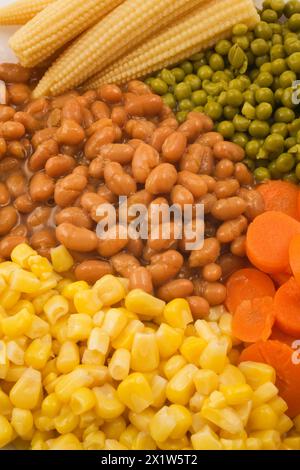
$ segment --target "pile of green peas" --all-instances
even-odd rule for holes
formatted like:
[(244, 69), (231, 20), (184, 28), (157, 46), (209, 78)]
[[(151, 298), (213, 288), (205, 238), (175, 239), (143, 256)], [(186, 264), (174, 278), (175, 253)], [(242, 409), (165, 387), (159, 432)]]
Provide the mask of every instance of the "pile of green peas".
[(300, 118), (298, 113), (300, 108), (300, 88), (296, 82), (300, 77), (300, 0), (291, 0), (287, 3), (283, 0), (265, 0), (260, 14), (261, 20), (253, 31), (249, 31), (246, 25), (238, 24), (233, 28), (231, 39), (220, 40), (213, 49), (198, 53), (173, 68), (163, 70), (146, 80), (154, 92), (162, 96), (166, 104), (174, 110), (179, 122), (184, 122), (188, 113), (192, 110), (207, 113), (215, 122), (215, 129), (228, 139), (243, 147), (246, 153), (245, 163), (253, 171), (257, 182), (269, 179), (282, 179), (296, 183), (300, 183)]

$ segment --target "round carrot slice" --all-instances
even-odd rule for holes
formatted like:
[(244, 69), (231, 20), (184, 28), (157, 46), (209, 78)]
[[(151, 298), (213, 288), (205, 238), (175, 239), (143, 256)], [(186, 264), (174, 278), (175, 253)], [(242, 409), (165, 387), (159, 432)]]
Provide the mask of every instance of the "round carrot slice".
[(237, 271), (230, 277), (226, 285), (227, 291), (226, 305), (230, 313), (234, 313), (239, 305), (246, 300), (253, 300), (254, 298), (265, 297), (274, 297), (275, 293), (275, 288), (272, 281), (268, 275), (254, 268), (246, 268)]
[(261, 194), (264, 200), (265, 206), (265, 211), (277, 211), (282, 212), (298, 220), (300, 217), (300, 213), (298, 209), (298, 204), (299, 188), (295, 185), (289, 182), (278, 180), (273, 180), (262, 184), (257, 187), (257, 191)]
[(286, 334), (300, 338), (300, 287), (293, 277), (290, 280), (281, 286), (276, 293), (274, 299), (274, 306), (277, 326)]
[(292, 238), (289, 248), (289, 260), (291, 269), (296, 280), (299, 285), (300, 285), (300, 234), (299, 234)]
[(275, 324), (272, 330), (272, 333), (270, 339), (272, 340), (276, 340), (286, 344), (291, 347), (293, 343), (297, 338), (290, 335), (285, 334), (284, 332), (280, 330), (278, 326)]
[(244, 342), (252, 343), (261, 340), (266, 340), (270, 337), (275, 318), (274, 312), (273, 297), (263, 297), (261, 298), (256, 298), (252, 300), (245, 300), (236, 309), (233, 319), (232, 330), (234, 336)]
[(292, 419), (300, 413), (300, 402), (299, 398), (300, 382), (300, 364), (297, 363), (297, 351), (296, 351), (287, 345), (278, 341), (270, 341), (260, 341), (246, 348), (241, 354), (239, 362), (251, 361), (265, 363), (271, 365), (275, 370), (277, 375), (276, 382), (276, 386), (278, 387), (280, 396), (285, 400), (288, 406), (288, 411), (287, 413)]

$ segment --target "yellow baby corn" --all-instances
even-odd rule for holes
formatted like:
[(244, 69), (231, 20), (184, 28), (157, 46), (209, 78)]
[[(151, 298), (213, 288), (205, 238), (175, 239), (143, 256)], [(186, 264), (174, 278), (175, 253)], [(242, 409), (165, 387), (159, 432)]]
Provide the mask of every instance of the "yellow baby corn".
[(214, 0), (206, 4), (195, 7), (191, 13), (180, 19), (173, 25), (153, 36), (127, 55), (123, 56), (109, 67), (102, 71), (87, 82), (86, 88), (96, 88), (105, 83), (124, 83), (129, 80), (149, 74), (154, 71), (179, 62), (185, 58), (216, 43), (221, 38), (230, 35), (232, 27), (237, 23), (244, 23), (253, 27), (260, 20), (252, 0)]
[(9, 5), (0, 8), (0, 25), (21, 25), (25, 24), (30, 20), (38, 13), (56, 0), (18, 0), (13, 3)]

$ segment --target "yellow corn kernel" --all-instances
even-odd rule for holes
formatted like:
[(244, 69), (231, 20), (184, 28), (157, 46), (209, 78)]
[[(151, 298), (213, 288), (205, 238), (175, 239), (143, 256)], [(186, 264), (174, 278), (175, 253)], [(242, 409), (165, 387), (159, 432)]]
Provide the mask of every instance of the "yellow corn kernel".
[(247, 424), (249, 419), (250, 414), (252, 410), (253, 406), (252, 400), (250, 400), (242, 404), (238, 405), (235, 406), (235, 410), (239, 416), (244, 426), (246, 427)]
[(107, 439), (112, 439), (119, 440), (122, 433), (125, 431), (126, 427), (126, 422), (124, 418), (120, 416), (120, 417), (117, 418), (111, 421), (104, 423), (105, 424), (101, 428), (105, 435)]
[(150, 372), (156, 369), (159, 365), (159, 351), (156, 339), (156, 335), (153, 333), (148, 334), (146, 333), (137, 333), (134, 338), (131, 353), (131, 367), (134, 371), (141, 372)]
[(253, 405), (256, 406), (261, 405), (259, 404), (267, 403), (278, 395), (278, 388), (271, 382), (266, 382), (260, 386), (254, 391), (252, 401), (253, 399)]
[(169, 412), (174, 418), (176, 424), (170, 435), (170, 439), (179, 439), (183, 438), (188, 431), (192, 424), (192, 416), (189, 410), (183, 406), (176, 404), (174, 404), (169, 407)]
[(134, 289), (126, 295), (125, 301), (125, 305), (128, 310), (137, 314), (151, 318), (160, 316), (163, 312), (165, 306), (165, 302), (139, 289)]
[(201, 430), (191, 436), (191, 440), (192, 444), (194, 450), (222, 450), (222, 445), (218, 437), (209, 426), (204, 426)]
[(224, 386), (230, 385), (245, 384), (246, 380), (244, 376), (240, 370), (235, 366), (231, 364), (227, 364), (229, 365), (226, 365), (223, 371), (219, 376), (219, 380), (221, 385), (226, 385)]
[(42, 278), (44, 274), (51, 273), (53, 272), (53, 267), (47, 258), (43, 257), (39, 255), (33, 255), (35, 256), (30, 256), (27, 261), (30, 271), (34, 274), (39, 278)]
[[(8, 382), (16, 382), (20, 379), (23, 374), (27, 369), (25, 366), (13, 366), (11, 364), (7, 371), (5, 378), (5, 381)], [(4, 387), (4, 384), (1, 386)]]
[(28, 300), (22, 299), (21, 299), (10, 309), (9, 314), (12, 315), (17, 313), (21, 310), (25, 308), (33, 315), (36, 313), (35, 310), (33, 303)]
[(259, 439), (261, 442), (261, 449), (264, 450), (275, 450), (279, 449), (281, 442), (280, 435), (278, 431), (272, 430), (266, 430), (264, 431), (259, 431), (252, 433), (251, 433), (249, 437)]
[(128, 376), (130, 368), (130, 364), (131, 356), (129, 351), (125, 349), (117, 349), (114, 353), (109, 363), (108, 369), (111, 377), (117, 381), (122, 381)]
[(106, 306), (110, 306), (116, 304), (125, 298), (126, 292), (124, 287), (122, 283), (117, 278), (112, 275), (106, 275), (99, 279), (95, 284), (92, 289), (98, 296), (102, 302)]
[(185, 329), (189, 323), (193, 323), (193, 318), (191, 312), (188, 302), (184, 299), (174, 299), (165, 306), (163, 313), (166, 323), (175, 328)]
[(128, 319), (126, 314), (126, 310), (122, 308), (111, 308), (106, 312), (104, 320), (102, 326), (102, 330), (108, 334), (112, 340), (118, 337), (127, 324)]
[(1, 340), (0, 343), (0, 365), (4, 366), (8, 365), (7, 347), (6, 342)]
[(192, 364), (187, 364), (172, 377), (167, 386), (166, 391), (166, 395), (168, 399), (172, 403), (183, 405), (187, 405), (192, 396), (195, 391), (195, 387), (193, 379), (195, 374), (197, 371), (197, 367)]
[(46, 302), (43, 308), (44, 311), (48, 321), (49, 321), (51, 325), (53, 325), (61, 318), (66, 315), (69, 311), (69, 306), (68, 302), (63, 296), (59, 295), (55, 295), (50, 298)]
[(205, 396), (197, 392), (195, 392), (193, 396), (191, 398), (189, 402), (189, 407), (190, 411), (196, 413), (200, 411), (205, 401)]
[(246, 440), (245, 446), (246, 444), (246, 450), (262, 450), (262, 443), (260, 439), (252, 437), (248, 438)]
[(57, 359), (56, 365), (59, 372), (66, 374), (72, 371), (80, 362), (79, 349), (77, 345), (72, 341), (65, 341), (61, 346)]
[(12, 427), (8, 420), (3, 416), (0, 415), (0, 448), (2, 448), (12, 441), (14, 432)]
[(10, 400), (8, 395), (2, 390), (0, 388), (0, 416), (2, 415), (6, 417), (10, 417), (13, 407)]
[(123, 414), (125, 408), (122, 402), (120, 395), (114, 387), (107, 383), (102, 386), (93, 389), (96, 399), (96, 412), (99, 417), (105, 420), (111, 420), (117, 418)]
[(66, 405), (62, 407), (62, 408), (59, 415), (54, 418), (54, 424), (55, 428), (59, 434), (66, 434), (70, 433), (75, 430), (75, 429), (78, 425), (79, 421), (79, 417), (74, 414), (71, 409), (68, 405)]
[(87, 340), (91, 332), (93, 326), (91, 317), (86, 314), (81, 314), (71, 314), (68, 319), (68, 325), (67, 334), (69, 339), (75, 341), (75, 342), (80, 341)]
[(41, 394), (42, 383), (41, 382), (41, 373), (31, 368), (27, 368), (23, 373), (19, 379), (14, 385), (11, 390), (9, 396), (12, 403), (15, 407), (29, 410), (34, 409), (37, 405), (39, 401)]
[(209, 407), (221, 409), (226, 407), (226, 400), (224, 394), (219, 391), (213, 391), (210, 396), (206, 399), (204, 403), (208, 405)]
[(61, 295), (63, 291), (68, 285), (72, 284), (72, 281), (70, 279), (66, 279), (64, 278), (59, 281), (58, 280), (57, 286), (57, 290)]
[(76, 309), (78, 313), (86, 313), (90, 315), (94, 315), (96, 312), (100, 310), (103, 305), (102, 301), (100, 299), (94, 290), (83, 290), (81, 291), (76, 293), (73, 300)]
[[(27, 335), (31, 340), (36, 339), (46, 335), (49, 333), (50, 327), (48, 323), (37, 315), (33, 315), (32, 317), (32, 321), (30, 326), (26, 333), (26, 337)], [(29, 311), (27, 307), (25, 308)]]
[(133, 425), (129, 425), (123, 432), (120, 437), (120, 443), (125, 446), (129, 449), (132, 449), (133, 446), (136, 438), (139, 432)]
[(163, 406), (166, 400), (166, 394), (167, 380), (159, 375), (155, 375), (152, 379), (150, 384), (152, 389), (153, 399), (152, 407), (157, 408), (159, 408)]
[(170, 439), (165, 440), (167, 441), (161, 442), (156, 442), (158, 449), (163, 450), (179, 450), (186, 449), (191, 450), (190, 445), (189, 447), (190, 442), (187, 436), (185, 436), (181, 439), (176, 440)]
[(226, 401), (228, 405), (233, 406), (242, 404), (246, 402), (252, 398), (253, 392), (250, 386), (246, 384), (238, 384), (234, 385), (221, 385), (220, 387), (220, 391), (224, 394)]
[(97, 311), (95, 315), (93, 315), (93, 325), (96, 327), (101, 327), (103, 323), (105, 315), (105, 314), (102, 310), (98, 312)]
[(157, 344), (158, 344), (159, 352), (161, 358), (166, 359), (174, 355), (179, 348), (182, 343), (183, 337), (182, 330), (178, 330), (169, 326), (165, 323), (162, 323), (156, 332)]
[(8, 311), (9, 310), (15, 306), (15, 305), (19, 300), (21, 296), (21, 292), (18, 292), (13, 290), (9, 288), (7, 288), (1, 293), (0, 298), (0, 304), (2, 308)]
[(170, 412), (170, 407), (164, 406), (155, 414), (151, 420), (150, 425), (150, 434), (152, 438), (153, 438), (155, 442), (163, 442), (167, 440), (175, 429), (177, 424), (175, 414)]
[(91, 351), (87, 349), (85, 349), (81, 360), (82, 364), (89, 365), (104, 365), (105, 361), (105, 356), (101, 353), (97, 351)]
[(65, 272), (71, 269), (74, 263), (74, 261), (71, 255), (67, 249), (62, 245), (59, 246), (51, 249), (51, 260), (54, 270), (59, 273), (61, 272)]
[(243, 440), (244, 439), (227, 439), (221, 438), (220, 441), (224, 450), (245, 450), (245, 444)]
[(12, 261), (23, 268), (29, 268), (28, 261), (29, 257), (39, 254), (28, 245), (26, 244), (19, 244), (19, 245), (15, 247), (12, 251), (11, 256)]
[(134, 338), (137, 333), (144, 331), (144, 325), (141, 321), (134, 319), (129, 321), (129, 322), (121, 332), (116, 338), (112, 340), (112, 345), (114, 349), (120, 349), (118, 348), (126, 349), (130, 351), (131, 350)]
[(242, 421), (238, 415), (233, 409), (228, 407), (220, 409), (210, 407), (209, 405), (204, 404), (204, 405), (201, 411), (201, 416), (216, 425), (220, 428), (232, 434), (236, 434), (240, 432), (244, 429)]
[(219, 374), (223, 371), (225, 367), (228, 362), (227, 353), (228, 345), (224, 338), (219, 338), (221, 339), (216, 339), (211, 341), (205, 348), (202, 353), (199, 361), (201, 368), (205, 369), (209, 369)]
[(265, 383), (270, 382), (275, 383), (276, 376), (275, 371), (271, 366), (267, 364), (259, 363), (248, 361), (249, 362), (244, 362), (239, 365), (239, 369), (244, 375), (248, 384), (254, 389), (257, 389), (261, 385)]
[(201, 338), (191, 336), (189, 337), (184, 339), (184, 340), (180, 348), (180, 351), (182, 355), (187, 361), (187, 362), (192, 363), (196, 365), (200, 364), (199, 363), (200, 356), (203, 351), (207, 345), (206, 341)]
[(58, 293), (58, 291), (54, 290), (49, 290), (40, 295), (36, 296), (32, 301), (36, 314), (38, 315), (43, 313), (43, 310), (44, 306), (49, 299), (55, 295), (59, 294)]
[(24, 438), (25, 437), (33, 430), (33, 417), (31, 411), (29, 410), (22, 409), (18, 408), (14, 408), (12, 412), (11, 424), (14, 429), (19, 436)]
[(288, 437), (283, 440), (283, 444), (289, 449), (292, 450), (300, 450), (300, 438), (299, 436), (295, 436), (293, 437)]
[(277, 422), (276, 428), (275, 428), (281, 435), (286, 433), (292, 429), (294, 425), (293, 421), (286, 415), (284, 414), (280, 416), (279, 415)]
[(248, 425), (249, 429), (253, 431), (276, 429), (278, 418), (277, 414), (274, 411), (271, 406), (267, 404), (263, 404), (255, 408), (251, 413), (249, 418)]
[(104, 331), (100, 328), (93, 328), (89, 336), (87, 344), (88, 349), (92, 351), (97, 351), (104, 355), (106, 355), (108, 351), (110, 343), (110, 339), (109, 334)]
[(49, 417), (49, 418), (53, 418), (59, 414), (62, 405), (57, 396), (55, 393), (50, 393), (52, 394), (47, 395), (44, 399), (41, 406), (41, 411), (43, 415)]
[[(9, 341), (6, 346), (6, 355), (8, 360), (14, 364), (19, 365), (24, 365), (24, 350), (20, 347), (16, 341)], [(0, 364), (2, 362), (1, 358), (0, 360)], [(1, 350), (1, 345), (0, 348)]]
[(94, 392), (88, 388), (84, 387), (77, 389), (72, 395), (70, 401), (70, 405), (72, 412), (76, 415), (80, 415), (92, 409), (96, 404), (96, 400)]
[(16, 270), (11, 274), (9, 283), (12, 290), (23, 293), (31, 294), (37, 292), (40, 287), (40, 281), (33, 273), (19, 269), (21, 270)]
[(33, 317), (25, 308), (18, 313), (12, 316), (1, 319), (1, 324), (3, 333), (10, 338), (15, 338), (24, 335), (28, 330), (30, 328)]
[(118, 389), (118, 396), (121, 401), (125, 405), (131, 410), (135, 412), (139, 413), (143, 411), (150, 406), (153, 402), (153, 396), (152, 391), (149, 384), (145, 378), (141, 373), (131, 373), (125, 380), (119, 384)]
[(31, 443), (31, 450), (48, 450), (49, 448), (45, 441), (45, 440), (49, 438), (49, 434), (50, 436), (52, 433), (52, 431), (48, 432), (35, 431), (32, 438)]
[(129, 412), (128, 417), (130, 422), (138, 431), (148, 433), (149, 429), (150, 423), (155, 414), (155, 412), (152, 408), (148, 408), (141, 413), (137, 413), (132, 411)]
[(99, 418), (96, 417), (95, 412), (94, 410), (89, 410), (79, 416), (79, 427), (81, 431), (82, 429), (82, 437), (83, 439), (90, 433), (98, 430), (98, 427), (103, 425), (104, 421)]
[(90, 387), (93, 387), (107, 383), (109, 380), (108, 368), (106, 366), (100, 365), (81, 365), (77, 367), (77, 369), (82, 370), (83, 370), (89, 374), (92, 379), (92, 383)]
[[(295, 431), (296, 430), (300, 435), (300, 414), (298, 415), (294, 418)], [(269, 404), (271, 404), (270, 402)]]
[(216, 340), (218, 336), (213, 330), (211, 327), (211, 324), (204, 320), (197, 320), (195, 324), (195, 326), (198, 336), (208, 343), (213, 340)]
[(39, 370), (44, 368), (51, 354), (52, 350), (52, 340), (51, 335), (48, 334), (43, 337), (35, 339), (32, 342), (25, 352), (25, 362), (28, 367), (32, 367)]
[(179, 372), (187, 363), (183, 356), (179, 355), (174, 355), (176, 356), (173, 356), (164, 364), (163, 369), (164, 374), (168, 380), (169, 380)]
[(273, 411), (278, 415), (279, 415), (286, 412), (288, 410), (288, 406), (286, 402), (280, 397), (278, 396), (270, 400), (268, 404), (272, 407)]
[(83, 369), (77, 368), (68, 374), (61, 377), (59, 379), (55, 386), (55, 391), (60, 401), (64, 402), (68, 402), (72, 394), (77, 390), (82, 387), (87, 387), (91, 385), (93, 380), (89, 373)]
[(94, 431), (86, 436), (83, 442), (83, 446), (84, 450), (100, 450), (104, 449), (105, 443), (105, 434), (101, 431)]
[(111, 439), (106, 439), (105, 441), (105, 445), (104, 449), (107, 450), (113, 451), (120, 450), (128, 450), (128, 448), (122, 445), (119, 441)]
[(7, 288), (7, 284), (5, 280), (3, 275), (0, 274), (0, 294)]
[(83, 281), (76, 281), (76, 282), (68, 284), (63, 288), (62, 292), (62, 296), (70, 300), (73, 300), (76, 293), (85, 290), (89, 290), (90, 288), (87, 282)]
[(148, 433), (143, 432), (139, 432), (132, 446), (132, 450), (155, 450), (157, 449), (155, 441), (154, 441)]
[(49, 450), (82, 450), (83, 448), (82, 444), (79, 441), (77, 437), (73, 434), (69, 433), (70, 434), (65, 434), (55, 439), (52, 439), (48, 441), (47, 442)]
[(33, 296), (35, 298), (47, 293), (51, 290), (54, 290), (57, 286), (58, 280), (56, 276), (57, 276), (57, 274), (53, 272), (52, 274), (47, 275), (47, 279), (41, 279), (40, 284), (40, 286), (38, 290), (32, 294), (32, 298)]
[(214, 391), (217, 390), (219, 384), (219, 380), (218, 376), (214, 371), (206, 369), (202, 369), (197, 371), (196, 372), (193, 379), (197, 392), (201, 394), (202, 395), (208, 395)]

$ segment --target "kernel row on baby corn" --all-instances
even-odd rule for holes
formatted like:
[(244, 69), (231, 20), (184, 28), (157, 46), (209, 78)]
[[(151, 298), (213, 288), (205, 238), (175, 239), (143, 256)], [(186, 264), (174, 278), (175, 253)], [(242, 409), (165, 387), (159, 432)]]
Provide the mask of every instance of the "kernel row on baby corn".
[(231, 316), (220, 307), (211, 311), (210, 321), (199, 320), (194, 323), (187, 300), (175, 299), (168, 304), (140, 290), (128, 291), (127, 280), (109, 275), (103, 277), (92, 287), (82, 281), (76, 282), (62, 277), (58, 272), (66, 272), (72, 265), (73, 259), (63, 246), (52, 250), (52, 264), (23, 243), (14, 249), (11, 256), (12, 261), (0, 263), (0, 448), (10, 444), (18, 448), (29, 448), (37, 450), (56, 449), (115, 450), (196, 449), (300, 449), (300, 415), (293, 421), (286, 415), (287, 405), (278, 395), (274, 371), (269, 365), (247, 362), (238, 365), (239, 344), (231, 335)]

